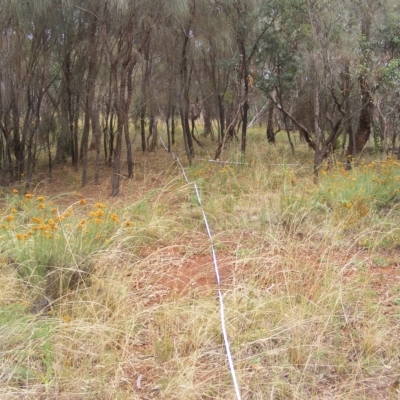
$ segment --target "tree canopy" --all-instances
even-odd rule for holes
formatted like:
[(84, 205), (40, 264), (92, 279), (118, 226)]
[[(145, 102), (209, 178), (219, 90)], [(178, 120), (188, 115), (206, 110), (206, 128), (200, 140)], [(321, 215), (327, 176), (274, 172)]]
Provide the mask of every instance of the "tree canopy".
[(247, 129), (253, 116), (262, 116), (256, 105), (264, 104), (268, 122), (267, 135), (269, 143), (274, 143), (277, 129), (286, 129), (293, 150), (289, 129), (297, 129), (314, 151), (314, 174), (316, 178), (323, 160), (341, 147), (350, 161), (360, 153), (372, 136), (377, 150), (396, 150), (400, 109), (400, 6), (393, 0), (353, 2), (346, 0), (267, 0), (185, 0), (160, 2), (143, 0), (101, 0), (93, 2), (83, 0), (35, 1), (4, 0), (0, 12), (0, 185), (6, 185), (23, 177), (29, 183), (32, 179), (39, 157), (45, 155), (50, 176), (54, 164), (69, 162), (76, 168), (82, 167), (82, 186), (88, 183), (88, 150), (96, 149), (94, 180), (98, 184), (98, 169), (101, 161), (112, 167), (112, 195), (118, 195), (122, 152), (127, 160), (127, 176), (131, 179), (133, 172), (132, 138), (135, 133), (140, 134), (142, 152), (154, 150), (157, 143), (157, 124), (165, 124), (169, 148), (175, 143), (175, 125), (180, 122), (185, 150), (190, 163), (201, 143), (194, 133), (194, 122), (201, 111), (204, 121), (204, 136), (216, 137), (216, 157), (220, 157), (226, 143), (233, 138), (240, 138), (242, 155), (246, 153)]

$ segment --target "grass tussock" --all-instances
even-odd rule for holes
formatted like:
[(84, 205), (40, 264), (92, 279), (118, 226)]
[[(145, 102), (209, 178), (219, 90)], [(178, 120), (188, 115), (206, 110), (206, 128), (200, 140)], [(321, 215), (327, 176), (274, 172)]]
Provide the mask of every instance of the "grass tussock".
[[(82, 197), (66, 206), (57, 204), (57, 200), (34, 193), (10, 192), (4, 196), (0, 219), (1, 258), (0, 281), (0, 398), (8, 399), (231, 399), (235, 397), (221, 333), (221, 324), (209, 242), (192, 185), (185, 183), (176, 168), (158, 176), (156, 186), (149, 173), (140, 184), (149, 189), (128, 203), (95, 202)], [(399, 238), (398, 180), (400, 176), (400, 165), (393, 159), (364, 163), (348, 173), (339, 162), (332, 169), (323, 169), (319, 185), (312, 185), (310, 153), (301, 146), (294, 160), (281, 144), (269, 149), (257, 137), (244, 165), (197, 162), (188, 170), (189, 179), (197, 182), (212, 232), (221, 272), (228, 334), (243, 399), (400, 399), (398, 388), (400, 352), (398, 329), (400, 314), (399, 266), (396, 255)], [(241, 160), (232, 146), (225, 153), (231, 161)]]

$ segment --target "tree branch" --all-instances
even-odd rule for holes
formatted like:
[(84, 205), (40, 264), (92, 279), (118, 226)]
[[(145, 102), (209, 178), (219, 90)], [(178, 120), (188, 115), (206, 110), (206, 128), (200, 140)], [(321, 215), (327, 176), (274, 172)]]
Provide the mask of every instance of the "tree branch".
[(307, 128), (298, 121), (287, 111), (283, 108), (281, 104), (279, 104), (270, 94), (270, 98), (273, 102), (279, 111), (280, 111), (287, 117), (298, 127), (300, 131), (303, 135), (309, 147), (316, 151), (316, 145), (310, 133)]

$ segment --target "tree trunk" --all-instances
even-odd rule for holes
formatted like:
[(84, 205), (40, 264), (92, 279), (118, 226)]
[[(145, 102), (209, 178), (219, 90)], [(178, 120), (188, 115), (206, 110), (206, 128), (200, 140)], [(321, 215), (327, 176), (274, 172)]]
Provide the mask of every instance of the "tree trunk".
[(169, 120), (170, 120), (170, 116), (168, 114), (165, 120), (167, 135), (167, 150), (169, 154), (171, 151), (171, 136)]
[(247, 142), (247, 133), (248, 115), (249, 105), (248, 101), (249, 87), (248, 70), (247, 61), (246, 48), (243, 40), (239, 45), (239, 49), (241, 53), (242, 62), (240, 79), (243, 81), (244, 85), (243, 107), (242, 124), (241, 147), (241, 151), (243, 156), (245, 155)]
[(360, 92), (361, 90), (362, 108), (360, 112), (358, 129), (352, 141), (350, 138), (348, 152), (349, 159), (349, 163), (351, 163), (351, 158), (355, 156), (360, 153), (369, 139), (371, 130), (373, 113), (373, 104), (368, 82), (366, 77), (362, 74), (359, 78)]
[(86, 186), (88, 183), (88, 161), (89, 139), (91, 117), (94, 100), (94, 85), (96, 77), (97, 53), (96, 39), (97, 29), (97, 18), (94, 14), (93, 17), (90, 28), (89, 48), (88, 49), (89, 53), (88, 58), (88, 69), (86, 81), (85, 106), (85, 111), (84, 124), (81, 141), (80, 159), (82, 163), (82, 186)]
[[(360, 153), (369, 139), (371, 130), (373, 115), (373, 103), (367, 73), (366, 71), (362, 71), (359, 76), (358, 80), (361, 94), (361, 102), (362, 108), (360, 112), (358, 128), (353, 138), (350, 139), (347, 155), (348, 156), (347, 169), (351, 168), (352, 159), (358, 154)], [(366, 66), (371, 63), (371, 56), (366, 45), (370, 40), (370, 34), (371, 20), (372, 16), (368, 6), (363, 12), (361, 20), (361, 32), (365, 41), (363, 52), (363, 64)]]
[(175, 145), (175, 107), (173, 107), (171, 113), (171, 144), (174, 145)]
[(224, 137), (225, 131), (225, 111), (223, 102), (223, 98), (219, 93), (217, 97), (218, 99), (218, 105), (219, 115), (220, 125), (220, 129), (218, 133), (218, 142), (221, 143), (222, 143)]
[(146, 141), (146, 133), (145, 128), (146, 124), (145, 117), (146, 108), (144, 104), (141, 109), (140, 124), (141, 142), (142, 146), (142, 150), (143, 154), (145, 153), (147, 148)]
[(317, 182), (318, 181), (319, 169), (323, 160), (324, 156), (322, 148), (323, 144), (323, 135), (319, 123), (320, 112), (319, 93), (319, 89), (317, 84), (315, 84), (314, 89), (314, 130), (316, 142), (316, 145), (314, 159), (314, 169), (313, 173), (314, 177), (314, 181)]
[(88, 182), (88, 146), (90, 126), (91, 112), (89, 104), (89, 100), (87, 99), (85, 107), (86, 109), (84, 120), (84, 124), (83, 129), (81, 141), (81, 150), (80, 154), (82, 166), (82, 178), (81, 182), (82, 186), (86, 186)]
[(80, 96), (78, 92), (74, 106), (73, 119), (73, 128), (72, 132), (71, 130), (73, 146), (72, 144), (73, 153), (72, 158), (73, 165), (75, 168), (75, 170), (78, 170), (79, 163), (78, 154), (78, 143), (79, 121), (79, 110)]
[(203, 113), (204, 123), (204, 128), (202, 134), (202, 136), (206, 137), (209, 136), (211, 137), (211, 141), (215, 141), (213, 130), (212, 128), (211, 115), (210, 105), (207, 99), (204, 103)]
[(195, 16), (196, 4), (193, 0), (193, 5), (187, 26), (185, 28), (183, 34), (184, 34), (182, 51), (181, 56), (181, 65), (180, 74), (181, 82), (180, 105), (180, 112), (183, 135), (186, 154), (190, 165), (191, 165), (191, 161), (194, 156), (194, 151), (189, 122), (189, 108), (190, 104), (189, 97), (189, 90), (190, 80), (188, 74), (188, 55), (189, 39), (193, 21)]
[(133, 176), (133, 163), (132, 148), (132, 144), (130, 136), (129, 123), (129, 111), (132, 99), (133, 91), (133, 85), (132, 81), (133, 77), (132, 78), (134, 64), (132, 63), (128, 68), (127, 75), (128, 73), (127, 80), (127, 90), (126, 97), (124, 105), (124, 119), (125, 117), (124, 126), (124, 132), (126, 145), (127, 159), (128, 175), (128, 179), (131, 179)]
[(101, 138), (100, 117), (100, 113), (99, 106), (97, 105), (93, 108), (92, 113), (92, 130), (93, 134), (96, 153), (95, 164), (94, 180), (94, 184), (97, 185), (99, 184), (99, 176), (100, 160)]
[(116, 143), (114, 151), (113, 171), (112, 184), (112, 197), (117, 197), (119, 194), (120, 181), (121, 167), (121, 158), (122, 142), (123, 128), (123, 124), (120, 118), (118, 118), (118, 125), (116, 135)]
[(273, 102), (270, 98), (268, 108), (268, 114), (267, 127), (266, 134), (268, 142), (268, 143), (273, 144), (276, 142), (274, 130), (274, 113), (275, 107)]

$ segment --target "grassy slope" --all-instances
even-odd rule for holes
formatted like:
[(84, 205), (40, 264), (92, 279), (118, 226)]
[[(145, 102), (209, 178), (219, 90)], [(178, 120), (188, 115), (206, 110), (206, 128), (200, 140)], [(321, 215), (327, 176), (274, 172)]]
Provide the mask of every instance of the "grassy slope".
[[(135, 181), (124, 183), (122, 200), (115, 202), (103, 200), (89, 191), (59, 196), (39, 186), (30, 197), (21, 192), (5, 192), (0, 219), (1, 251), (0, 288), (0, 399), (235, 399), (222, 340), (210, 246), (192, 186), (184, 182), (176, 165), (161, 151), (149, 161), (138, 157)], [(243, 399), (400, 399), (396, 384), (399, 377), (400, 341), (400, 276), (398, 256), (400, 239), (399, 179), (400, 165), (393, 160), (367, 162), (348, 174), (340, 165), (322, 175), (318, 187), (311, 182), (311, 154), (302, 144), (293, 159), (283, 143), (268, 149), (262, 135), (253, 131), (246, 166), (216, 164), (198, 161), (188, 171), (190, 179), (197, 182), (213, 234), (222, 276), (227, 326)], [(234, 161), (240, 159), (232, 146), (224, 155)], [(52, 307), (39, 311), (46, 296)], [(207, 148), (200, 150), (200, 157), (207, 157)]]

